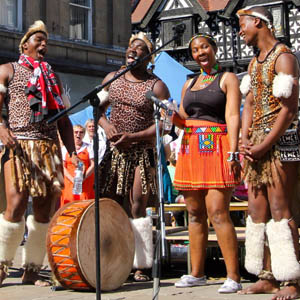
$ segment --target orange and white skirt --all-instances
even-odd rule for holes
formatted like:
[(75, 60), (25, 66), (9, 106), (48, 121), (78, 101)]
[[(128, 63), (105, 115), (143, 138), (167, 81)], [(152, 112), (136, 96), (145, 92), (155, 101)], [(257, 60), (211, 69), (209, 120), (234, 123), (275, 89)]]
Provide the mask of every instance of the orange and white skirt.
[(235, 180), (234, 175), (229, 173), (229, 165), (227, 161), (228, 155), (228, 151), (230, 150), (227, 132), (227, 128), (226, 124), (221, 124), (208, 121), (198, 120), (185, 120), (185, 127), (180, 150), (177, 161), (174, 182), (174, 187), (178, 190), (218, 189), (229, 188), (233, 187), (239, 184), (239, 180)]

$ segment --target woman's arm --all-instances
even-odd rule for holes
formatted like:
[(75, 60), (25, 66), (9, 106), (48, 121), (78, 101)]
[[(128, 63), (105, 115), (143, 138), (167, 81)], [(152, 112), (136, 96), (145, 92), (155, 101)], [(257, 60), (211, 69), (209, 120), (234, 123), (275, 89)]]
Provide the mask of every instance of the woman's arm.
[(229, 139), (230, 147), (231, 152), (238, 152), (238, 145), (240, 126), (240, 112), (241, 96), (239, 88), (239, 81), (235, 74), (231, 73), (226, 73), (222, 76), (226, 76), (224, 83), (225, 90), (226, 96), (226, 100), (225, 117)]
[(94, 159), (90, 159), (90, 165), (87, 170), (85, 174), (84, 180), (88, 178), (94, 171)]

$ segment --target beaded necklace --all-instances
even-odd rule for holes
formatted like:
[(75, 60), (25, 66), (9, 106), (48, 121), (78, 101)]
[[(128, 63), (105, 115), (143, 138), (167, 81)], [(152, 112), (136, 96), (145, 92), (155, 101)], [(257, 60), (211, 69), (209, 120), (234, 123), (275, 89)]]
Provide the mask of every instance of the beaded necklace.
[(210, 83), (214, 81), (216, 77), (217, 77), (220, 70), (218, 69), (220, 69), (218, 64), (215, 64), (211, 70), (207, 72), (201, 68), (200, 73), (200, 74), (202, 77), (200, 84), (200, 88), (204, 88), (210, 84)]

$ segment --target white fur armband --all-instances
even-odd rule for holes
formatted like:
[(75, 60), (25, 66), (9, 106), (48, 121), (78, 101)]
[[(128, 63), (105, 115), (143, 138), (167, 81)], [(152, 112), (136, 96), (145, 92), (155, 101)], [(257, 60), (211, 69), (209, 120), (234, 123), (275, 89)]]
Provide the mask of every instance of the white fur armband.
[(98, 99), (99, 97), (100, 102), (99, 106), (101, 106), (107, 103), (109, 98), (109, 92), (103, 89), (101, 91), (97, 93)]
[(7, 87), (2, 84), (0, 84), (0, 93), (2, 93), (6, 94), (7, 90)]
[(70, 99), (64, 92), (62, 95), (62, 100), (64, 105), (66, 109), (70, 107), (71, 106)]
[(240, 86), (240, 90), (241, 92), (244, 96), (247, 95), (250, 90), (251, 86), (251, 78), (249, 74), (248, 74), (244, 76), (241, 82)]
[(291, 96), (294, 79), (292, 75), (282, 73), (281, 71), (278, 75), (276, 75), (273, 81), (273, 95), (278, 98), (282, 97), (287, 98), (288, 98)]

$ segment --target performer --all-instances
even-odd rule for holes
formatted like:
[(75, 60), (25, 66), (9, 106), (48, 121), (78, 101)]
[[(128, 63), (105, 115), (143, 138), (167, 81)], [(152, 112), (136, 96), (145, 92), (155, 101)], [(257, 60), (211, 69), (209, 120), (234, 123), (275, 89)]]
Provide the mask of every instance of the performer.
[(72, 160), (65, 146), (62, 149), (62, 155), (64, 167), (64, 183), (65, 187), (62, 191), (61, 202), (60, 207), (67, 203), (78, 200), (86, 200), (95, 198), (94, 189), (94, 153), (91, 145), (86, 144), (83, 139), (85, 133), (85, 129), (80, 125), (74, 125), (73, 127), (75, 147), (78, 158), (83, 162), (84, 166), (84, 176), (82, 186), (82, 193), (79, 195), (73, 195), (74, 177), (76, 168), (72, 162)]
[(55, 124), (48, 125), (46, 121), (49, 116), (64, 108), (62, 97), (62, 88), (50, 65), (43, 61), (47, 51), (48, 33), (43, 21), (36, 21), (29, 29), (21, 40), (19, 47), (21, 53), (18, 62), (8, 63), (0, 66), (0, 114), (5, 103), (8, 113), (7, 127), (0, 116), (0, 139), (6, 147), (2, 156), (2, 166), (1, 175), (4, 175), (5, 191), (1, 189), (1, 201), (6, 197), (7, 207), (4, 213), (0, 215), (0, 287), (8, 274), (8, 269), (11, 265), (17, 249), (23, 238), (25, 223), (24, 216), (29, 196), (33, 199), (33, 214), (27, 218), (28, 238), (23, 250), (23, 261), (24, 273), (21, 282), (44, 286), (50, 283), (41, 280), (38, 274), (44, 259), (46, 248), (45, 242), (49, 219), (60, 196), (63, 185), (63, 169), (61, 157), (61, 151), (57, 135), (57, 128), (75, 164), (77, 160), (72, 132), (72, 126), (68, 117), (64, 117)]
[[(298, 116), (298, 85), (299, 71), (297, 59), (288, 47), (277, 40), (274, 34), (273, 18), (271, 13), (264, 7), (247, 7), (237, 12), (240, 23), (240, 34), (248, 46), (258, 47), (258, 53), (251, 61), (248, 68), (248, 74), (242, 81), (241, 90), (246, 96), (245, 104), (242, 119), (242, 145), (245, 158), (244, 170), (245, 178), (248, 183), (248, 195), (249, 213), (246, 230), (246, 254), (245, 267), (251, 273), (258, 275), (259, 281), (242, 291), (243, 294), (262, 293), (275, 293), (274, 299), (297, 299), (300, 295), (298, 281), (300, 277), (298, 228), (293, 218), (293, 214), (290, 208), (294, 189), (297, 183), (297, 162), (300, 158), (299, 147), (299, 138), (297, 134)], [(278, 280), (283, 282), (283, 288), (279, 290)]]
[(183, 87), (179, 115), (174, 113), (173, 124), (185, 130), (176, 166), (174, 184), (175, 188), (183, 194), (189, 215), (189, 234), (192, 270), (190, 275), (183, 275), (179, 281), (174, 284), (177, 288), (206, 285), (206, 277), (204, 273), (204, 267), (208, 234), (207, 216), (211, 222), (216, 232), (220, 248), (226, 264), (227, 278), (217, 292), (222, 293), (234, 293), (241, 289), (240, 278), (238, 266), (238, 254), (237, 239), (229, 213), (229, 206), (233, 188), (240, 182), (240, 169), (238, 147), (238, 140), (240, 121), (240, 104), (241, 98), (238, 79), (233, 73), (222, 71), (216, 60), (217, 47), (216, 42), (212, 36), (204, 34), (197, 34), (189, 41), (189, 50), (191, 55), (201, 68), (201, 74), (187, 81)]
[[(100, 190), (102, 196), (106, 196), (118, 201), (132, 218), (136, 219), (146, 216), (146, 207), (150, 192), (156, 193), (155, 178), (155, 127), (153, 115), (153, 103), (145, 98), (146, 91), (152, 90), (159, 99), (169, 99), (169, 91), (165, 84), (158, 78), (147, 71), (147, 66), (151, 59), (151, 57), (110, 84), (106, 91), (102, 90), (100, 97), (101, 101), (109, 100), (111, 107), (110, 121), (105, 116), (104, 112), (100, 118), (99, 123), (104, 130), (110, 145), (104, 155), (103, 160), (100, 166)], [(133, 63), (138, 59), (144, 57), (152, 51), (153, 46), (149, 39), (141, 32), (130, 37), (129, 46), (126, 52), (126, 65)], [(138, 270), (133, 278), (137, 281), (143, 281), (150, 279)], [(103, 83), (108, 81), (122, 70), (108, 74), (104, 79)]]

